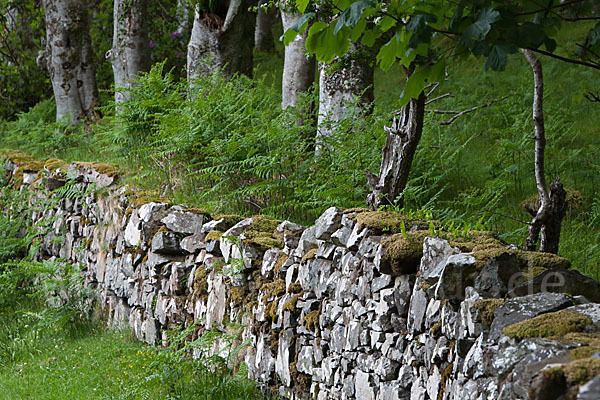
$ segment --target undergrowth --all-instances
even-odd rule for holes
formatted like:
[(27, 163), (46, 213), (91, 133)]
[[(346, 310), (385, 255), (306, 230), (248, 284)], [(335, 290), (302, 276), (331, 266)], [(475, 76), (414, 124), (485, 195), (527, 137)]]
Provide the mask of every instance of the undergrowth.
[[(271, 77), (279, 72), (265, 55), (256, 70), (269, 81), (235, 77), (227, 81), (215, 74), (200, 79), (192, 90), (158, 64), (140, 79), (127, 104), (117, 110), (113, 104), (104, 108), (105, 118), (94, 126), (65, 129), (52, 123), (52, 103), (43, 102), (14, 121), (0, 123), (0, 135), (5, 146), (22, 149), (39, 156), (112, 162), (122, 165), (130, 173), (123, 181), (142, 190), (156, 190), (158, 195), (217, 214), (266, 215), (310, 225), (323, 210), (332, 205), (343, 207), (364, 206), (368, 191), (364, 171), (378, 171), (385, 135), (382, 126), (389, 124), (403, 80), (400, 71), (376, 74), (376, 100), (373, 112), (367, 115), (356, 106), (336, 128), (336, 134), (317, 157), (314, 148), (316, 89), (304, 95), (298, 107), (280, 111), (280, 94)], [(428, 109), (461, 110), (484, 104), (490, 105), (463, 116), (447, 127), (439, 124), (443, 115), (427, 112), (422, 140), (416, 155), (408, 185), (402, 196), (408, 210), (428, 210), (438, 220), (474, 225), (479, 221), (495, 230), (510, 243), (523, 244), (530, 215), (519, 205), (535, 196), (531, 110), (532, 90), (531, 71), (522, 57), (513, 56), (505, 72), (484, 73), (480, 60), (470, 59), (450, 69), (448, 78), (435, 94), (453, 94), (430, 105)], [(599, 104), (583, 100), (582, 95), (597, 78), (597, 72), (568, 66), (557, 61), (544, 59), (546, 85), (545, 108), (547, 136), (546, 171), (548, 182), (559, 176), (574, 199), (564, 222), (560, 254), (571, 259), (575, 268), (590, 276), (600, 278), (596, 263), (600, 256), (600, 197)]]

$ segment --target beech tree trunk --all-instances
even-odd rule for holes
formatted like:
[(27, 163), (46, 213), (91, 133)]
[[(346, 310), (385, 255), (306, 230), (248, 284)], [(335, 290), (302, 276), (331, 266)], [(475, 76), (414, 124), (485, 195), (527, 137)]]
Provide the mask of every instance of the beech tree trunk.
[(402, 108), (398, 114), (394, 116), (391, 128), (386, 126), (387, 137), (380, 168), (379, 175), (366, 171), (368, 183), (372, 190), (367, 199), (367, 203), (371, 208), (376, 209), (384, 205), (395, 204), (402, 208), (404, 198), (398, 198), (406, 186), (416, 150), (422, 135), (426, 96), (422, 92), (418, 98), (410, 100), (408, 104)]
[(193, 86), (193, 80), (203, 75), (209, 74), (217, 70), (221, 70), (225, 76), (230, 77), (237, 73), (252, 76), (255, 19), (255, 15), (248, 10), (253, 4), (248, 0), (231, 0), (227, 6), (214, 12), (204, 12), (196, 9), (190, 41), (188, 46), (187, 63), (187, 72), (190, 85)]
[(547, 188), (545, 173), (544, 155), (546, 142), (543, 108), (543, 74), (542, 65), (535, 53), (529, 50), (521, 49), (533, 70), (534, 80), (533, 118), (535, 130), (535, 160), (534, 165), (536, 184), (538, 192), (540, 205), (528, 229), (528, 236), (526, 240), (526, 248), (532, 251), (536, 250), (538, 240), (541, 234), (540, 252), (558, 253), (562, 220), (566, 213), (566, 193), (558, 177), (551, 185), (549, 194)]
[(148, 21), (146, 0), (114, 0), (113, 18), (114, 22), (113, 31), (113, 48), (105, 55), (111, 62), (113, 70), (115, 85), (115, 103), (122, 103), (128, 100), (130, 96), (130, 91), (135, 85), (135, 78), (142, 72), (147, 72), (151, 65), (147, 21)]
[(325, 63), (319, 63), (320, 78), (319, 83), (319, 107), (316, 151), (319, 152), (327, 140), (323, 138), (334, 136), (336, 128), (336, 123), (348, 117), (350, 112), (349, 108), (356, 98), (360, 99), (357, 106), (367, 110), (373, 102), (373, 67), (368, 61), (368, 57), (364, 57), (361, 53), (361, 46), (353, 43), (348, 57), (349, 65), (332, 70), (332, 65), (339, 63), (340, 59), (336, 57), (331, 64)]
[(56, 104), (56, 121), (68, 118), (72, 124), (87, 115), (91, 116), (97, 99), (97, 90), (89, 30), (87, 4), (86, 0), (43, 0), (46, 23), (46, 60), (52, 83)]
[(176, 8), (178, 26), (176, 31), (179, 35), (184, 37), (188, 37), (190, 32), (190, 22), (192, 15), (192, 10), (190, 5), (189, 0), (178, 0)]
[(272, 24), (275, 17), (275, 12), (270, 8), (267, 12), (261, 6), (269, 2), (266, 0), (260, 0), (256, 18), (255, 39), (255, 49), (261, 51), (266, 52), (271, 51), (274, 47), (274, 41), (271, 29)]
[[(300, 93), (307, 91), (314, 81), (315, 69), (315, 64), (314, 57), (307, 56), (305, 49), (306, 38), (308, 29), (303, 35), (297, 35), (294, 40), (285, 47), (282, 83), (282, 109), (292, 106), (296, 106), (298, 102), (298, 97)], [(283, 28), (284, 32), (292, 26), (301, 16), (301, 14), (287, 12), (282, 10), (281, 13)]]

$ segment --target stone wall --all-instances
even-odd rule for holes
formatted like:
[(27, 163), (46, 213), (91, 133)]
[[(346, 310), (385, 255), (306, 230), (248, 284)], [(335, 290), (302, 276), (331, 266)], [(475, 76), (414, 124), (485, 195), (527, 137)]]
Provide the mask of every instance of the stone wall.
[[(244, 219), (233, 216), (216, 217), (180, 206), (150, 200), (114, 183), (116, 176), (90, 164), (76, 164), (60, 169), (26, 170), (16, 162), (8, 164), (14, 182), (24, 190), (34, 188), (39, 196), (63, 184), (67, 176), (83, 187), (92, 183), (99, 190), (83, 199), (63, 199), (58, 207), (33, 219), (56, 217), (52, 233), (45, 238), (39, 258), (62, 257), (82, 265), (87, 284), (95, 289), (110, 326), (129, 329), (139, 340), (160, 345), (165, 331), (197, 324), (196, 338), (211, 329), (232, 333), (241, 325), (238, 343), (248, 340), (250, 344), (237, 357), (247, 365), (250, 377), (266, 388), (291, 398), (340, 399), (600, 399), (600, 284), (568, 269), (570, 262), (559, 257), (521, 251), (505, 245), (486, 232), (438, 233), (432, 238), (428, 221), (409, 219), (392, 213), (330, 208), (310, 227), (259, 217)], [(210, 351), (222, 351), (226, 344), (217, 340)]]

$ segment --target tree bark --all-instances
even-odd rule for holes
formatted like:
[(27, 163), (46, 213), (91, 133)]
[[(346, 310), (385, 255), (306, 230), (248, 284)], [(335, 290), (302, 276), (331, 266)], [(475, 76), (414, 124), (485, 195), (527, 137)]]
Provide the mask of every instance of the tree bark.
[(115, 103), (122, 103), (128, 100), (130, 96), (130, 91), (135, 85), (135, 78), (139, 76), (139, 72), (147, 72), (151, 65), (147, 21), (147, 9), (146, 0), (114, 0), (113, 18), (114, 22), (113, 31), (113, 48), (105, 55), (111, 62), (113, 70), (115, 85)]
[(353, 43), (345, 66), (331, 70), (332, 66), (343, 61), (336, 57), (331, 64), (325, 63), (319, 63), (320, 78), (319, 83), (319, 103), (318, 124), (316, 144), (316, 152), (319, 153), (327, 139), (325, 139), (334, 135), (336, 128), (336, 123), (348, 117), (350, 112), (349, 108), (356, 98), (359, 98), (358, 106), (365, 110), (369, 109), (373, 101), (373, 76), (374, 70), (368, 59), (364, 54), (360, 45)]
[(193, 86), (193, 80), (203, 75), (209, 74), (219, 69), (226, 77), (230, 77), (237, 73), (252, 77), (255, 17), (248, 9), (253, 5), (250, 0), (231, 0), (227, 8), (213, 12), (204, 12), (196, 9), (190, 41), (188, 46), (187, 65), (187, 72), (190, 85)]
[(271, 9), (267, 11), (261, 6), (269, 2), (266, 0), (260, 0), (256, 18), (255, 39), (255, 49), (261, 51), (268, 52), (274, 49), (274, 41), (271, 29), (272, 24), (276, 14)]
[(546, 141), (543, 108), (543, 93), (544, 89), (542, 64), (535, 54), (531, 50), (521, 49), (532, 69), (534, 77), (533, 117), (535, 134), (534, 170), (540, 205), (538, 210), (531, 222), (528, 229), (528, 236), (526, 240), (526, 248), (532, 251), (536, 250), (538, 240), (541, 235), (540, 251), (554, 253), (558, 252), (562, 220), (566, 213), (566, 193), (558, 177), (552, 184), (550, 194), (548, 193), (545, 172), (544, 156)]
[[(305, 49), (307, 31), (302, 35), (297, 35), (294, 40), (285, 47), (282, 83), (282, 110), (290, 106), (295, 107), (298, 103), (298, 98), (299, 94), (308, 90), (314, 81), (315, 71), (315, 64), (314, 57), (307, 56)], [(301, 16), (300, 14), (287, 12), (282, 10), (281, 13), (283, 28), (284, 32), (292, 26)]]
[(94, 66), (92, 56), (87, 7), (86, 0), (44, 0), (44, 4), (46, 23), (47, 46), (46, 50), (49, 70), (56, 102), (56, 114), (57, 121), (68, 117), (71, 123), (75, 123), (87, 114), (91, 115), (97, 96), (97, 91)]
[(426, 96), (422, 92), (418, 98), (410, 100), (408, 104), (401, 109), (399, 115), (394, 115), (392, 126), (385, 128), (387, 135), (379, 175), (366, 171), (368, 183), (372, 190), (367, 199), (367, 203), (371, 208), (376, 209), (384, 205), (395, 204), (399, 207), (403, 207), (403, 198), (398, 196), (402, 193), (406, 186), (416, 150), (422, 135)]
[(176, 14), (178, 25), (176, 31), (179, 36), (188, 37), (190, 33), (190, 21), (192, 12), (189, 0), (178, 0), (176, 8)]

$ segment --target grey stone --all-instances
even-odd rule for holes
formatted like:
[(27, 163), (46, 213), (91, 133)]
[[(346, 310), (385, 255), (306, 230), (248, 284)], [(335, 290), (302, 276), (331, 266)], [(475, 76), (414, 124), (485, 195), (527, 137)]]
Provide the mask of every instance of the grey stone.
[(503, 329), (511, 325), (534, 317), (545, 313), (557, 311), (573, 305), (572, 301), (566, 295), (551, 293), (540, 293), (508, 300), (494, 311), (494, 319), (491, 325), (489, 337), (492, 341), (498, 339), (501, 335)]
[(482, 269), (474, 281), (473, 286), (482, 296), (495, 298), (504, 297), (510, 288), (523, 283), (522, 274), (519, 267), (519, 263), (515, 254), (504, 253), (491, 259)]
[(355, 375), (355, 390), (356, 398), (363, 400), (375, 400), (375, 390), (373, 386), (372, 387), (369, 379), (370, 375), (362, 371), (358, 370)]
[(566, 293), (575, 296), (582, 296), (595, 303), (600, 303), (600, 282), (583, 275), (576, 270), (569, 270), (555, 268), (547, 270), (536, 276), (530, 281), (523, 283), (512, 289), (508, 295), (509, 297), (521, 296), (543, 292)]
[(282, 383), (286, 386), (291, 386), (291, 377), (290, 373), (289, 364), (291, 346), (291, 342), (295, 332), (291, 329), (286, 329), (280, 335), (279, 339), (277, 355), (275, 363), (275, 371)]
[(576, 400), (596, 400), (600, 399), (600, 376), (597, 376), (592, 379), (580, 387), (577, 395)]
[(170, 230), (177, 233), (190, 234), (200, 233), (205, 216), (202, 214), (198, 214), (193, 212), (180, 210), (170, 210), (165, 217), (160, 220)]
[(392, 281), (392, 277), (389, 275), (381, 275), (373, 280), (371, 284), (371, 291), (373, 292), (377, 292), (384, 288), (385, 288), (391, 285)]
[(152, 252), (159, 254), (166, 255), (172, 254), (177, 255), (183, 254), (180, 244), (180, 240), (176, 234), (172, 232), (157, 232), (152, 239)]
[(360, 225), (356, 224), (353, 229), (347, 241), (347, 245), (346, 246), (349, 250), (354, 251), (358, 250), (360, 244), (363, 239), (367, 236), (369, 232), (368, 228), (364, 228), (359, 231), (359, 226)]
[(314, 225), (315, 231), (315, 238), (321, 240), (325, 240), (329, 239), (334, 232), (340, 227), (341, 223), (342, 215), (343, 211), (335, 207), (330, 207), (316, 220)]
[(448, 241), (440, 238), (432, 237), (426, 237), (423, 246), (423, 256), (419, 268), (421, 278), (431, 283), (437, 281), (440, 277), (445, 265), (445, 261), (452, 255), (455, 255), (461, 253), (459, 249), (449, 245)]
[(464, 291), (467, 286), (471, 286), (477, 272), (476, 264), (476, 260), (472, 255), (462, 253), (449, 256), (446, 261), (435, 290), (435, 295), (436, 299), (447, 299), (460, 301), (464, 300)]
[(186, 237), (182, 239), (180, 243), (180, 247), (187, 252), (193, 254), (198, 252), (201, 250), (206, 248), (205, 238), (205, 234), (200, 233), (196, 233)]
[(298, 355), (296, 366), (297, 371), (308, 375), (312, 375), (313, 363), (313, 346), (303, 346)]
[(147, 223), (152, 220), (168, 207), (168, 204), (164, 203), (158, 203), (152, 202), (143, 205), (139, 208), (138, 213), (139, 217), (142, 222)]

